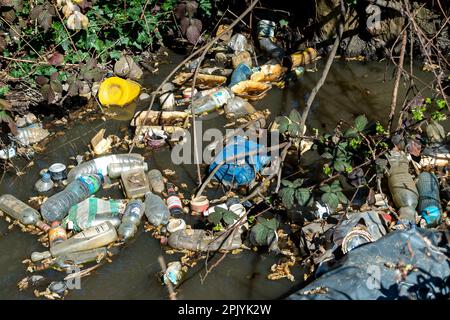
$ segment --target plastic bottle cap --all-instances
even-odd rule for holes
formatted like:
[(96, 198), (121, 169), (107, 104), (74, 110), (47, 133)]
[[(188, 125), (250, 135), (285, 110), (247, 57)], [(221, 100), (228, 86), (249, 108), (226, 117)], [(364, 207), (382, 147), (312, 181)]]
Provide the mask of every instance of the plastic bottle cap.
[(45, 182), (47, 182), (51, 180), (51, 178), (50, 174), (46, 172), (47, 173), (43, 173), (42, 176), (42, 180)]
[(60, 163), (55, 163), (50, 166), (49, 171), (52, 172), (58, 173), (63, 171), (67, 168), (66, 167), (64, 164)]

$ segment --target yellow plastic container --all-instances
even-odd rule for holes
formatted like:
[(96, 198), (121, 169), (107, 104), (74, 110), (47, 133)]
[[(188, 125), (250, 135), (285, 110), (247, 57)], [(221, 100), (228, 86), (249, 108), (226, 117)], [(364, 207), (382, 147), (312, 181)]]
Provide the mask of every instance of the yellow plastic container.
[(98, 97), (101, 104), (105, 106), (115, 105), (119, 106), (123, 106), (128, 104), (138, 97), (141, 88), (139, 84), (131, 80), (119, 78), (120, 77), (111, 77), (104, 80), (100, 85), (98, 92)]

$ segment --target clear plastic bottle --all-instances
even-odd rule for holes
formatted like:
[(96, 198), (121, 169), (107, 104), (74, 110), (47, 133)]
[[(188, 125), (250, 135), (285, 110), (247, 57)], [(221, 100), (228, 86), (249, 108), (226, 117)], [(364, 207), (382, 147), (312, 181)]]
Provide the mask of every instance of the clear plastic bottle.
[(49, 131), (45, 129), (42, 128), (42, 125), (38, 125), (34, 124), (27, 127), (17, 129), (18, 134), (16, 136), (12, 136), (11, 139), (16, 141), (23, 145), (30, 145), (38, 142), (44, 139), (49, 135)]
[(127, 165), (133, 163), (141, 163), (145, 160), (143, 156), (135, 153), (125, 154), (109, 155), (100, 157), (80, 164), (74, 168), (70, 171), (67, 177), (68, 181), (72, 181), (80, 176), (91, 174), (95, 174), (99, 173), (105, 176), (108, 174), (108, 167), (110, 164), (117, 163), (123, 165)]
[(86, 199), (99, 190), (103, 182), (103, 175), (93, 174), (80, 177), (68, 184), (64, 190), (48, 198), (41, 206), (41, 214), (46, 221), (62, 220), (68, 213), (72, 206)]
[(145, 196), (145, 214), (151, 224), (155, 226), (163, 225), (167, 225), (170, 216), (170, 212), (163, 199), (156, 195), (151, 192), (147, 192)]
[(148, 171), (148, 164), (145, 162), (138, 162), (134, 163), (135, 162), (131, 163), (124, 164), (118, 163), (113, 163), (109, 165), (108, 166), (108, 176), (112, 179), (120, 178), (122, 173), (124, 172), (136, 170), (141, 169), (145, 171), (145, 172)]
[(439, 188), (439, 181), (433, 173), (423, 172), (418, 176), (417, 187), (419, 194), (419, 203), (418, 208), (419, 214), (423, 217), (426, 222), (428, 226), (436, 226), (440, 221), (442, 209), (440, 201)]
[(144, 214), (144, 203), (139, 199), (135, 200), (131, 200), (128, 204), (126, 208), (123, 216), (122, 221), (118, 229), (119, 236), (125, 240), (132, 238), (136, 234), (139, 224), (140, 226), (141, 219)]
[(159, 170), (155, 169), (148, 171), (148, 177), (149, 181), (152, 191), (156, 192), (156, 193), (160, 194), (164, 191), (165, 187), (163, 178), (162, 174)]
[(416, 209), (418, 202), (418, 192), (412, 177), (409, 173), (409, 161), (404, 153), (396, 152), (391, 152), (391, 156), (387, 156), (390, 164), (390, 174), (388, 181), (389, 189), (392, 195), (394, 203), (399, 208), (399, 216), (401, 220), (409, 221), (415, 224)]
[(67, 240), (57, 244), (55, 246), (51, 247), (49, 251), (41, 252), (34, 252), (31, 256), (32, 261), (38, 261), (52, 257), (56, 258), (57, 257), (71, 253), (94, 249), (105, 246), (117, 240), (117, 232), (113, 225), (108, 221), (96, 226), (88, 229), (75, 235)]
[(237, 229), (233, 231), (231, 235), (224, 233), (217, 235), (210, 235), (207, 231), (200, 229), (184, 229), (176, 231), (169, 236), (168, 243), (171, 247), (179, 249), (186, 249), (196, 251), (206, 251), (227, 250), (232, 250), (240, 248), (242, 244), (241, 233)]
[(234, 97), (234, 93), (228, 88), (224, 87), (211, 94), (198, 99), (193, 101), (192, 107), (195, 114), (201, 114), (205, 112), (209, 112), (221, 107)]
[(41, 193), (46, 192), (50, 190), (54, 187), (54, 184), (49, 173), (43, 173), (41, 179), (36, 182), (35, 185), (35, 189), (39, 192)]
[(8, 194), (4, 194), (0, 196), (0, 210), (25, 225), (33, 225), (46, 232), (49, 232), (50, 226), (42, 221), (39, 212), (29, 206), (12, 195)]
[(249, 102), (239, 97), (234, 97), (234, 98), (228, 101), (224, 108), (227, 117), (240, 117), (245, 116), (249, 114), (253, 114), (256, 110)]

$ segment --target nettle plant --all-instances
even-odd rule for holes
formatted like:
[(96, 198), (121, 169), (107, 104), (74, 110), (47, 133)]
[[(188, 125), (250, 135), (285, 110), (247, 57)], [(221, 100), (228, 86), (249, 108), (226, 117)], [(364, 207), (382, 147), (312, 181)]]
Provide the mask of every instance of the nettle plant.
[(415, 101), (416, 103), (411, 109), (412, 119), (417, 122), (421, 121), (428, 117), (436, 121), (443, 121), (447, 119), (447, 115), (443, 112), (447, 107), (445, 100), (440, 98), (433, 99), (428, 97), (424, 99), (417, 99), (420, 101)]
[(207, 218), (208, 222), (212, 223), (214, 226), (213, 230), (216, 231), (220, 231), (224, 229), (224, 227), (232, 225), (239, 217), (236, 213), (233, 212), (220, 207), (216, 206), (214, 212), (210, 213)]

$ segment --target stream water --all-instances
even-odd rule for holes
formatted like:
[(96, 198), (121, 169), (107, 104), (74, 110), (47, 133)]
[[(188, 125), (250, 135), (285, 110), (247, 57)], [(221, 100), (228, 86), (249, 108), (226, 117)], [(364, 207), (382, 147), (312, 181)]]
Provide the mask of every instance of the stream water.
[[(320, 132), (331, 131), (340, 119), (351, 120), (357, 115), (365, 113), (369, 119), (381, 120), (385, 125), (389, 111), (392, 88), (393, 69), (383, 63), (341, 62), (337, 61), (332, 67), (326, 83), (318, 95), (311, 111), (308, 126), (318, 128)], [(199, 271), (204, 265), (200, 263), (190, 271), (178, 291), (178, 299), (276, 299), (303, 282), (303, 271), (297, 265), (292, 268), (296, 281), (292, 282), (286, 279), (271, 281), (267, 279), (271, 267), (279, 258), (270, 254), (260, 254), (249, 251), (244, 251), (236, 255), (228, 255), (218, 267), (211, 273), (202, 285), (200, 281)], [(167, 289), (161, 286), (156, 276), (160, 269), (157, 259), (160, 254), (164, 254), (159, 242), (143, 231), (142, 226), (133, 242), (126, 246), (108, 263), (81, 280), (81, 290), (72, 290), (65, 299), (167, 299)], [(132, 108), (114, 110), (121, 113), (113, 120), (88, 122), (84, 119), (77, 120), (72, 127), (64, 131), (64, 126), (56, 129), (66, 133), (48, 142), (47, 150), (34, 158), (34, 165), (24, 170), (26, 174), (21, 176), (6, 172), (0, 183), (0, 193), (10, 193), (24, 201), (38, 194), (32, 187), (39, 176), (39, 171), (56, 162), (75, 164), (70, 158), (88, 151), (90, 140), (100, 128), (106, 128), (106, 134), (115, 134), (122, 137), (134, 112)], [(0, 299), (34, 299), (33, 290), (18, 291), (16, 285), (20, 280), (28, 275), (21, 261), (28, 258), (32, 252), (45, 250), (35, 236), (21, 232), (18, 228), (9, 229), (5, 219), (0, 219)], [(309, 72), (298, 82), (282, 89), (273, 88), (267, 97), (253, 105), (259, 110), (269, 108), (272, 119), (281, 113), (286, 114), (293, 108), (302, 109), (306, 96), (321, 74), (322, 64), (318, 64), (318, 72)], [(174, 170), (177, 174), (169, 178), (178, 184), (186, 183), (188, 192), (195, 187), (196, 174), (194, 165), (171, 165), (170, 152), (167, 148), (156, 151), (145, 151), (150, 168)], [(170, 63), (160, 64), (158, 75), (147, 74), (143, 80), (150, 93), (183, 57), (173, 54), (169, 56)], [(218, 116), (204, 124), (204, 129), (211, 127), (223, 128), (226, 122), (225, 117)], [(114, 189), (102, 190), (97, 196), (123, 197), (121, 190), (116, 186)], [(55, 271), (45, 271), (43, 275), (55, 279), (62, 276)], [(415, 70), (424, 81), (429, 81), (432, 75)], [(165, 255), (166, 262), (178, 260), (180, 255)], [(24, 167), (29, 161), (14, 159), (17, 166)], [(399, 94), (399, 105), (404, 97), (405, 89), (401, 86)], [(140, 103), (136, 109), (144, 109), (147, 105)]]

